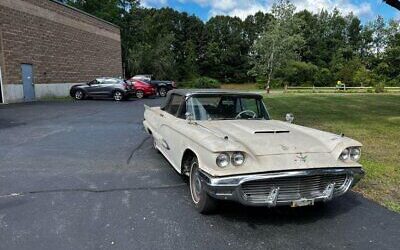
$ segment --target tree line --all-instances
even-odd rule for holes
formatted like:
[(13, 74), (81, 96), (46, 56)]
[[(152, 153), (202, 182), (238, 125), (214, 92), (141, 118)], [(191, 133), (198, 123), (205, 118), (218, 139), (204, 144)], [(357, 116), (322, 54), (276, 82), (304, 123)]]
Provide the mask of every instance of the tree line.
[(400, 86), (400, 24), (394, 20), (386, 21), (380, 16), (367, 23), (362, 23), (358, 17), (352, 14), (344, 15), (337, 10), (312, 13), (306, 10), (299, 11), (287, 0), (277, 0), (269, 13), (259, 12), (244, 19), (227, 16), (215, 16), (204, 22), (196, 16), (183, 12), (179, 12), (171, 8), (151, 9), (141, 7), (138, 0), (65, 0), (68, 4), (120, 26), (121, 32), (124, 71), (127, 77), (137, 74), (149, 73), (160, 79), (171, 79), (179, 81), (188, 81), (204, 76), (231, 83), (257, 82), (273, 86), (298, 85), (333, 86), (339, 80), (350, 86), (371, 86), (379, 84)]

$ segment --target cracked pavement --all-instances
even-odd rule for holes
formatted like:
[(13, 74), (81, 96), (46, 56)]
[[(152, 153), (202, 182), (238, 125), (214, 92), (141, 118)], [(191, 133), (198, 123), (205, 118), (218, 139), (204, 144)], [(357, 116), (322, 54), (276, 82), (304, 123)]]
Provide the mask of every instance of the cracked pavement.
[(162, 98), (120, 102), (94, 100), (78, 102), (72, 101), (41, 102), (0, 106), (0, 249), (208, 249), (298, 249), (363, 249), (368, 248), (397, 249), (400, 242), (400, 216), (354, 193), (350, 193), (329, 203), (303, 208), (252, 208), (230, 203), (222, 203), (218, 213), (207, 216), (200, 215), (192, 207), (187, 185), (162, 156), (152, 149), (150, 137), (143, 132), (143, 103), (151, 106), (160, 104)]

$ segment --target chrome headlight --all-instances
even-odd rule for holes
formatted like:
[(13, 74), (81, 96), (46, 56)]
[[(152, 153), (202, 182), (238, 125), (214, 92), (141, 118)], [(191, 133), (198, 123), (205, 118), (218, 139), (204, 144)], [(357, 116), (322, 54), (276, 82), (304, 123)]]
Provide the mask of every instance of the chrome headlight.
[(339, 157), (339, 159), (343, 161), (347, 161), (350, 157), (350, 152), (349, 148), (347, 148), (343, 150)]
[(356, 161), (356, 162), (360, 160), (361, 154), (361, 148), (359, 147), (350, 147), (343, 150), (339, 157), (340, 160), (345, 161), (351, 160), (352, 161)]
[(361, 156), (361, 148), (357, 147), (354, 147), (350, 149), (350, 156), (351, 160), (355, 161), (359, 161)]
[(221, 153), (217, 156), (216, 161), (216, 163), (219, 167), (224, 168), (228, 166), (230, 162), (230, 158), (228, 154), (226, 153)]
[(244, 153), (240, 152), (235, 152), (232, 154), (231, 161), (234, 166), (239, 166), (243, 165), (245, 161), (245, 157)]

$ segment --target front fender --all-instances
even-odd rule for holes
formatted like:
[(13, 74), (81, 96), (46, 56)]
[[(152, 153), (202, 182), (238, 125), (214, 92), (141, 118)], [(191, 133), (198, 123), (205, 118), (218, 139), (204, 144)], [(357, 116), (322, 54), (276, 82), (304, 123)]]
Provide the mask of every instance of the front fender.
[(345, 137), (343, 137), (338, 143), (333, 150), (331, 154), (332, 154), (335, 159), (338, 159), (343, 150), (350, 147), (362, 147), (362, 144), (359, 142), (349, 138)]

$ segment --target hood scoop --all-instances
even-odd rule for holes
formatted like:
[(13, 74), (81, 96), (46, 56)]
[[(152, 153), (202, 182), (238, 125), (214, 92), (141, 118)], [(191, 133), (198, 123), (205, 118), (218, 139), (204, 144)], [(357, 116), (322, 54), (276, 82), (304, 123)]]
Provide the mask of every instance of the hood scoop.
[(254, 134), (275, 134), (288, 133), (291, 131), (287, 130), (265, 130), (263, 131), (255, 131)]

